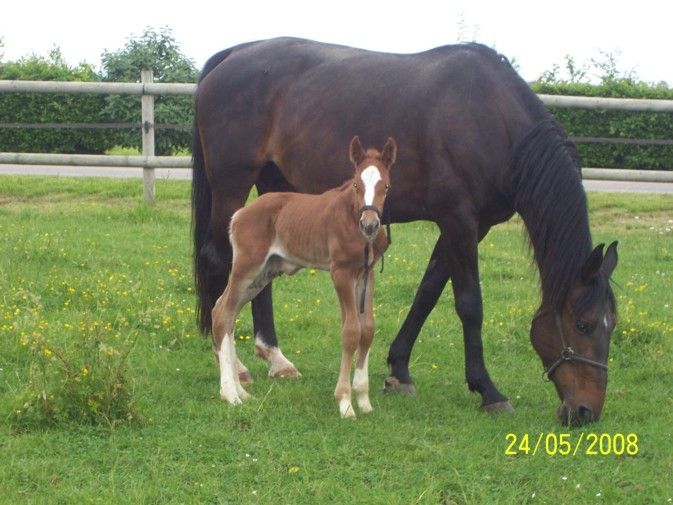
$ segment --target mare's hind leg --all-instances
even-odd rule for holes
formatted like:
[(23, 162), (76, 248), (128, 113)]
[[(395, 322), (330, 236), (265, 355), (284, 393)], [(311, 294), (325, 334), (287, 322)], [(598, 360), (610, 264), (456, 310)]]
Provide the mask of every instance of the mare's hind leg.
[[(195, 251), (195, 267), (199, 306), (199, 323), (201, 331), (205, 334), (212, 329), (212, 312), (216, 302), (226, 288), (232, 265), (233, 253), (229, 238), (229, 226), (232, 215), (243, 206), (258, 175), (259, 169), (241, 166), (228, 166), (212, 163), (206, 168), (212, 177), (210, 192), (212, 200), (208, 213), (207, 228), (204, 232), (205, 239), (199, 251)], [(241, 365), (239, 372), (244, 382), (251, 382), (251, 376), (245, 367)], [(216, 151), (208, 153), (207, 159), (227, 159), (224, 153)], [(207, 145), (216, 150), (220, 142), (211, 140)]]
[[(373, 411), (370, 401), (369, 394), (368, 357), (375, 330), (375, 325), (373, 313), (374, 277), (374, 272), (370, 270), (368, 279), (367, 290), (365, 298), (364, 314), (359, 314), (360, 328), (360, 340), (358, 345), (355, 369), (353, 380), (353, 389), (355, 393), (359, 408), (361, 412), (366, 413)], [(361, 296), (361, 290), (363, 286), (362, 279), (358, 284), (356, 292), (357, 296)]]

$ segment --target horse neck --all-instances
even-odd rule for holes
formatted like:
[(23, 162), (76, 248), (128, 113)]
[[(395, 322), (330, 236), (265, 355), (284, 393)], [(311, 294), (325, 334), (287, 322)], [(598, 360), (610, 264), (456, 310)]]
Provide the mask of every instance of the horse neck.
[(591, 238), (586, 195), (581, 182), (581, 174), (574, 149), (556, 122), (549, 121), (537, 125), (513, 151), (510, 167), (513, 173), (513, 196), (514, 208), (521, 216), (526, 227), (536, 263), (540, 272), (543, 307), (560, 310), (591, 249)]
[[(318, 195), (295, 193), (290, 193), (290, 198), (295, 204), (290, 207), (286, 206), (289, 200), (284, 198), (281, 211), (285, 217), (277, 222), (275, 226), (288, 227), (287, 233), (301, 238), (294, 246), (298, 253), (299, 249), (315, 247), (319, 244), (326, 244), (329, 237), (337, 234), (342, 237), (352, 237), (356, 241), (361, 235), (358, 229), (358, 216), (353, 202), (351, 190), (352, 180)], [(292, 217), (288, 218), (286, 213), (291, 207)], [(302, 210), (298, 211), (297, 203)]]
[[(331, 212), (330, 221), (334, 223), (342, 222), (353, 226), (348, 226), (348, 230), (352, 231), (355, 234), (360, 235), (357, 224), (359, 219), (358, 210), (355, 206), (353, 201), (353, 197), (351, 190), (354, 180), (350, 179), (342, 184), (342, 186), (329, 191), (326, 194), (334, 193), (334, 204), (331, 208)], [(342, 220), (334, 219), (336, 213), (344, 218)]]

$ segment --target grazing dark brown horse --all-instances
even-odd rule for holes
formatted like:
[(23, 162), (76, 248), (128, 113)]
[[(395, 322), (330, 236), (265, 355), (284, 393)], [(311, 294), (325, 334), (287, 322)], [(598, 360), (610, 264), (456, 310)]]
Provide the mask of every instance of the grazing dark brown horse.
[[(388, 139), (381, 153), (372, 149), (365, 152), (357, 136), (350, 144), (350, 157), (355, 169), (353, 179), (336, 188), (317, 195), (294, 193), (267, 193), (236, 212), (231, 218), (230, 236), (233, 252), (233, 263), (227, 286), (212, 312), (213, 349), (220, 367), (220, 395), (229, 402), (236, 405), (249, 396), (240, 383), (234, 342), (234, 322), (242, 307), (251, 300), (275, 277), (283, 273), (291, 275), (303, 267), (319, 268), (330, 272), (341, 307), (342, 323), (342, 360), (335, 394), (342, 417), (356, 417), (351, 402), (350, 368), (356, 349), (357, 358), (353, 384), (360, 410), (366, 413), (372, 410), (369, 398), (368, 356), (374, 333), (373, 302), (374, 276), (371, 268), (389, 245), (380, 225), (381, 212), (390, 183), (389, 170), (395, 159), (397, 147), (393, 139)], [(359, 295), (361, 299), (360, 311), (356, 300)]]
[[(245, 44), (216, 53), (207, 63), (200, 78), (196, 98), (193, 187), (194, 253), (201, 330), (209, 331), (211, 309), (227, 282), (232, 254), (227, 232), (232, 214), (243, 205), (253, 185), (261, 192), (291, 190), (314, 194), (340, 185), (351, 176), (343, 148), (354, 131), (368, 144), (377, 144), (391, 134), (398, 142), (397, 174), (383, 213), (385, 222), (435, 221), (441, 232), (410, 310), (387, 356), (392, 375), (386, 380), (386, 389), (413, 391), (408, 366), (412, 347), (423, 323), (451, 277), (456, 311), (462, 323), (468, 388), (480, 393), (484, 410), (512, 409), (493, 383), (484, 363), (481, 333), (483, 316), (478, 267), (478, 243), (492, 227), (519, 212), (527, 229), (541, 281), (542, 302), (531, 326), (531, 340), (556, 388), (562, 403), (558, 415), (564, 423), (580, 424), (600, 418), (607, 384), (606, 364), (610, 336), (615, 324), (615, 300), (608, 280), (617, 262), (616, 244), (593, 247), (580, 168), (573, 146), (541, 102), (501, 54), (475, 43), (448, 46), (413, 55), (386, 54), (289, 38), (282, 38)], [(269, 349), (277, 350), (269, 285), (252, 302), (255, 337)]]

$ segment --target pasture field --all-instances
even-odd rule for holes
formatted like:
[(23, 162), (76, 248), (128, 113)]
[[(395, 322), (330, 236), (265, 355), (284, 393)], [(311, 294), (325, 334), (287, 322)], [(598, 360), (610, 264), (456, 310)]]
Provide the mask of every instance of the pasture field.
[(209, 341), (196, 332), (191, 264), (189, 184), (181, 181), (157, 181), (158, 202), (153, 208), (142, 203), (142, 182), (125, 180), (1, 177), (0, 190), (0, 503), (270, 504), (368, 503), (375, 504), (556, 503), (671, 503), (673, 499), (673, 295), (673, 196), (589, 194), (594, 242), (620, 240), (620, 261), (614, 277), (620, 318), (611, 343), (608, 395), (601, 421), (574, 430), (560, 425), (554, 414), (559, 401), (552, 385), (541, 380), (542, 367), (528, 340), (529, 323), (539, 301), (537, 278), (518, 219), (493, 229), (480, 246), (485, 319), (483, 331), (486, 359), (492, 378), (517, 410), (513, 415), (492, 416), (478, 411), (479, 399), (465, 386), (461, 330), (448, 288), (423, 329), (413, 352), (411, 370), (419, 393), (413, 398), (382, 393), (387, 349), (408, 310), (438, 232), (431, 223), (393, 225), (393, 244), (386, 255), (385, 273), (377, 276), (376, 310), (377, 330), (370, 361), (373, 413), (350, 420), (340, 420), (333, 395), (340, 359), (338, 304), (328, 274), (306, 270), (275, 282), (275, 315), (282, 349), (304, 374), (300, 380), (279, 381), (267, 378), (265, 364), (254, 357), (250, 310), (243, 310), (237, 329), (237, 351), (256, 379), (248, 389), (255, 398), (235, 408), (218, 398), (218, 375)]

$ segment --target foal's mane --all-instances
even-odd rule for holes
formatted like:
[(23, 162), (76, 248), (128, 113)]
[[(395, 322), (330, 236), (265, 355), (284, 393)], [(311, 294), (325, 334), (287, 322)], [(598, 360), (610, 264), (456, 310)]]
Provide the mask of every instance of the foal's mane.
[[(586, 195), (582, 185), (579, 158), (574, 146), (557, 122), (550, 118), (539, 123), (519, 142), (511, 149), (510, 168), (513, 175), (513, 201), (515, 210), (520, 214), (525, 224), (535, 260), (539, 268), (542, 293), (542, 306), (560, 311), (574, 281), (579, 277), (582, 268), (592, 249)], [(601, 272), (592, 282), (574, 309), (580, 312), (594, 304), (607, 293), (613, 299), (608, 280)]]

